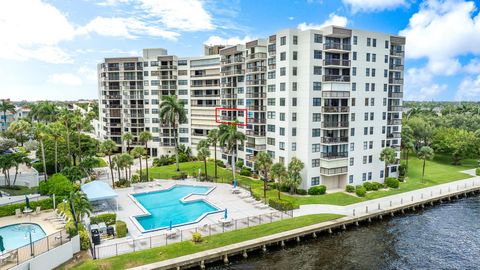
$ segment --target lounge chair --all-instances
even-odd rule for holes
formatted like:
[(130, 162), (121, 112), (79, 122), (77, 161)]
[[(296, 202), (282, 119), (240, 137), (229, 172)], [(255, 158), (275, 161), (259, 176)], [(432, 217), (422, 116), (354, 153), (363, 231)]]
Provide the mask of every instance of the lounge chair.
[(15, 208), (15, 214), (17, 218), (21, 218), (22, 216), (22, 214), (21, 209), (17, 208), (16, 210)]
[(157, 181), (155, 182), (156, 186), (161, 187), (162, 186), (160, 182)]
[(171, 230), (167, 230), (166, 234), (167, 238), (175, 238), (177, 235), (179, 231), (178, 229), (174, 228)]

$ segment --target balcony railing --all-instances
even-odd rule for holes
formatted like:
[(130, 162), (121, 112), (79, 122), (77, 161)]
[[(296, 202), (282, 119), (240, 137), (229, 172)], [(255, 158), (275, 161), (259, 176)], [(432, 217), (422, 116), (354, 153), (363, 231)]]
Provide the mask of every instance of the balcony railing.
[(246, 81), (246, 85), (262, 85), (266, 84), (266, 80), (264, 79), (258, 79), (254, 80), (248, 80)]
[(404, 51), (392, 50), (390, 50), (390, 55), (395, 56), (403, 57), (404, 55)]
[(347, 121), (343, 122), (322, 122), (322, 127), (325, 128), (347, 128), (349, 124), (349, 122)]
[(401, 133), (397, 132), (392, 132), (387, 134), (387, 138), (401, 138)]
[(246, 93), (246, 98), (266, 98), (266, 93)]
[(348, 152), (322, 152), (321, 155), (322, 158), (329, 159), (347, 158), (348, 156)]
[(348, 75), (324, 75), (323, 77), (323, 81), (326, 82), (330, 81), (335, 82), (350, 82), (350, 76)]
[(397, 70), (401, 71), (405, 68), (404, 67), (403, 65), (399, 65), (393, 64), (394, 65), (390, 65), (389, 68), (389, 69), (393, 70)]
[(249, 118), (248, 121), (249, 124), (264, 124), (266, 123), (266, 119), (264, 118)]
[(237, 98), (237, 94), (221, 94), (221, 98), (226, 99), (235, 99)]
[(266, 150), (266, 144), (262, 144), (248, 143), (248, 142), (244, 145), (249, 148), (253, 148), (257, 150)]
[(159, 89), (166, 90), (173, 90), (177, 89), (177, 86), (175, 85), (161, 85), (160, 84)]
[(350, 65), (350, 60), (334, 59), (325, 59), (323, 62), (324, 66), (340, 66), (349, 67)]
[(190, 87), (195, 87), (193, 88), (198, 87), (218, 87), (221, 85), (218, 83), (214, 84), (191, 84)]
[(346, 91), (322, 91), (322, 97), (327, 98), (346, 98), (350, 97), (350, 92)]
[(175, 75), (161, 75), (160, 78), (162, 80), (176, 80), (177, 78), (177, 76)]
[(248, 57), (247, 58), (251, 60), (258, 59), (262, 59), (267, 58), (267, 53), (263, 53), (259, 52), (260, 53), (255, 53), (248, 55)]
[(247, 68), (247, 72), (249, 73), (258, 72), (265, 72), (267, 68), (266, 66), (258, 66), (256, 67), (251, 67)]
[(245, 132), (247, 136), (262, 136), (262, 137), (266, 135), (266, 133), (261, 131), (250, 130), (246, 130), (246, 132)]
[(404, 81), (403, 78), (389, 78), (389, 83), (392, 84), (403, 84)]
[(322, 112), (327, 113), (348, 113), (349, 111), (349, 107), (347, 106), (323, 106), (322, 108)]
[(389, 119), (388, 121), (387, 119), (387, 124), (390, 125), (400, 125), (402, 124), (402, 120), (400, 119)]
[(223, 71), (221, 72), (222, 76), (227, 76), (238, 75), (242, 75), (244, 74), (244, 70), (242, 69), (235, 69), (233, 70), (229, 70)]
[(325, 175), (335, 175), (344, 174), (348, 172), (348, 167), (346, 166), (342, 167), (334, 168), (327, 168), (321, 167), (320, 170), (320, 174)]
[(176, 70), (177, 68), (177, 66), (171, 65), (161, 65), (160, 67), (159, 65), (159, 69), (164, 70), (170, 70), (168, 69), (172, 70)]
[(325, 43), (324, 46), (324, 50), (341, 50), (350, 51), (351, 49), (351, 45), (349, 44), (339, 43), (335, 43), (329, 42), (331, 43)]
[(266, 106), (258, 106), (252, 105), (254, 106), (247, 106), (247, 109), (250, 111), (264, 111), (266, 110)]
[(389, 98), (402, 98), (403, 96), (403, 92), (389, 92), (388, 95)]
[(348, 137), (322, 137), (322, 143), (327, 144), (347, 143), (348, 143)]
[(242, 63), (244, 61), (244, 57), (233, 57), (231, 58), (223, 58), (221, 61), (222, 64), (240, 63)]
[(105, 99), (121, 99), (121, 95), (107, 95), (106, 94)]
[(221, 87), (226, 88), (228, 88), (237, 87), (237, 83), (235, 82), (223, 82), (221, 85)]
[(388, 111), (398, 112), (402, 112), (403, 107), (401, 106), (388, 106)]

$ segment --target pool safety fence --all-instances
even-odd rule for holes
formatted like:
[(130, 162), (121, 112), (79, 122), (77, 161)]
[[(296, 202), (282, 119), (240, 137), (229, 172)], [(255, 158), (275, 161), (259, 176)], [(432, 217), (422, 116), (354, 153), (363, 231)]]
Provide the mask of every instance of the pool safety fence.
[(127, 253), (138, 251), (185, 241), (192, 241), (192, 235), (195, 233), (200, 233), (204, 237), (226, 232), (233, 231), (259, 225), (287, 219), (293, 217), (293, 211), (288, 211), (284, 212), (278, 211), (268, 213), (239, 219), (233, 219), (226, 221), (213, 224), (206, 224), (193, 228), (185, 229), (183, 230), (175, 229), (170, 232), (165, 229), (165, 233), (151, 236), (144, 236), (133, 239), (127, 239), (124, 241), (109, 245), (98, 245), (93, 248), (93, 257), (96, 259), (112, 257)]

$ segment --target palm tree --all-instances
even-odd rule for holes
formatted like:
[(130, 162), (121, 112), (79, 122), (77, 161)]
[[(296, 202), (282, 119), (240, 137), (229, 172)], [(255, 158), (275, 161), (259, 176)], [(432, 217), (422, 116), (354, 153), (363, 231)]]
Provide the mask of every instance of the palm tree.
[(6, 113), (9, 112), (13, 114), (16, 112), (15, 107), (15, 106), (10, 100), (6, 99), (2, 99), (0, 103), (0, 111), (3, 112), (4, 120), (4, 127), (3, 131), (4, 133), (7, 129), (7, 118)]
[(187, 120), (186, 112), (185, 111), (183, 102), (177, 100), (176, 96), (163, 96), (162, 101), (160, 105), (160, 118), (166, 123), (171, 124), (174, 134), (174, 139), (176, 155), (176, 163), (177, 171), (180, 171), (179, 167), (178, 144), (178, 135), (177, 128), (180, 123), (185, 123)]
[(122, 167), (125, 171), (125, 179), (128, 181), (130, 181), (131, 175), (131, 167), (134, 163), (133, 161), (133, 157), (129, 154), (128, 153), (124, 153), (119, 156), (118, 161), (119, 162), (121, 163), (121, 169)]
[(59, 122), (60, 120), (63, 124), (65, 128), (66, 141), (67, 149), (68, 161), (68, 165), (71, 166), (72, 162), (72, 157), (70, 143), (70, 132), (72, 128), (72, 113), (67, 109), (65, 108), (60, 111)]
[(15, 163), (15, 174), (13, 182), (13, 186), (15, 186), (18, 174), (19, 165), (22, 164), (26, 164), (29, 166), (30, 166), (31, 160), (25, 152), (19, 152), (12, 154), (13, 160)]
[(79, 110), (75, 110), (77, 111), (74, 111), (73, 122), (77, 132), (78, 155), (80, 163), (82, 160), (81, 141), (81, 132), (90, 128), (90, 121), (88, 117), (84, 117)]
[(201, 161), (202, 159), (204, 163), (205, 175), (205, 181), (208, 181), (207, 163), (207, 159), (210, 155), (211, 154), (209, 148), (208, 150), (208, 146), (204, 146), (197, 150), (197, 156)]
[(385, 179), (387, 178), (389, 174), (388, 171), (388, 166), (395, 163), (397, 159), (396, 152), (392, 147), (386, 147), (381, 151), (380, 156), (380, 158), (379, 159), (384, 162), (385, 162)]
[(55, 122), (48, 124), (49, 136), (53, 139), (54, 143), (54, 163), (55, 173), (59, 172), (58, 171), (58, 142), (62, 140), (63, 138), (64, 126), (59, 122)]
[(11, 123), (8, 128), (8, 132), (12, 134), (14, 134), (16, 140), (23, 146), (24, 142), (28, 140), (29, 135), (30, 135), (32, 130), (32, 126), (28, 121), (21, 119), (19, 120)]
[(44, 140), (47, 139), (48, 135), (48, 131), (47, 127), (44, 123), (38, 122), (34, 124), (34, 135), (36, 139), (40, 144), (41, 151), (42, 155), (42, 159), (44, 174), (44, 181), (47, 181), (47, 175), (46, 164), (45, 153)]
[(139, 134), (139, 141), (145, 144), (145, 148), (146, 152), (147, 152), (145, 156), (146, 168), (146, 178), (148, 182), (149, 177), (148, 166), (148, 159), (150, 152), (149, 154), (148, 147), (148, 140), (149, 142), (152, 138), (152, 134), (151, 133), (147, 131), (144, 131)]
[(294, 193), (296, 188), (300, 185), (301, 181), (302, 181), (300, 173), (303, 169), (304, 168), (304, 164), (302, 161), (295, 157), (293, 157), (290, 162), (288, 166), (288, 183), (290, 187), (290, 193)]
[(280, 187), (282, 183), (285, 179), (287, 175), (287, 171), (283, 163), (278, 163), (280, 162), (273, 164), (270, 169), (270, 174), (273, 179), (276, 180), (278, 193), (278, 199), (280, 199), (280, 193), (281, 195)]
[(71, 205), (74, 210), (73, 212), (75, 213), (75, 218), (77, 222), (82, 220), (85, 215), (90, 216), (92, 212), (92, 207), (86, 195), (81, 191), (72, 191), (69, 195), (69, 201)]
[(56, 105), (48, 101), (42, 101), (38, 103), (31, 105), (31, 110), (29, 114), (30, 117), (39, 121), (42, 121), (46, 123), (55, 121), (57, 119), (58, 115), (58, 109)]
[(140, 175), (140, 181), (143, 181), (142, 174), (142, 157), (146, 155), (146, 151), (143, 147), (137, 146), (136, 147), (132, 149), (131, 154), (132, 154), (134, 158), (138, 158), (139, 159), (140, 169), (139, 173)]
[(236, 182), (235, 173), (235, 167), (237, 147), (239, 143), (242, 145), (246, 139), (246, 137), (244, 133), (238, 131), (236, 123), (228, 125), (222, 123), (219, 127), (219, 145), (227, 150), (227, 151), (232, 157), (231, 163), (232, 167), (233, 181)]
[(132, 133), (129, 132), (125, 132), (127, 133), (122, 134), (122, 139), (125, 143), (126, 141), (127, 147), (127, 152), (130, 153), (130, 145), (133, 139), (133, 137)]
[(219, 130), (217, 129), (213, 129), (209, 131), (207, 137), (208, 140), (210, 145), (213, 145), (214, 149), (214, 160), (215, 176), (215, 180), (217, 177), (217, 149), (216, 149), (219, 138)]
[(422, 175), (422, 184), (424, 180), (424, 175), (426, 163), (427, 158), (429, 160), (430, 160), (434, 158), (434, 151), (431, 147), (427, 146), (424, 146), (420, 148), (420, 149), (417, 153), (417, 157), (422, 160), (423, 160)]
[(266, 202), (266, 194), (268, 177), (268, 173), (270, 170), (273, 162), (271, 157), (267, 152), (263, 151), (257, 154), (255, 158), (255, 169), (260, 172), (263, 172), (264, 192), (264, 198)]
[(111, 173), (112, 181), (112, 188), (115, 188), (113, 168), (114, 166), (111, 156), (113, 152), (115, 152), (117, 149), (116, 143), (113, 140), (109, 139), (104, 141), (103, 141), (100, 146), (100, 151), (105, 154), (108, 155), (109, 165)]

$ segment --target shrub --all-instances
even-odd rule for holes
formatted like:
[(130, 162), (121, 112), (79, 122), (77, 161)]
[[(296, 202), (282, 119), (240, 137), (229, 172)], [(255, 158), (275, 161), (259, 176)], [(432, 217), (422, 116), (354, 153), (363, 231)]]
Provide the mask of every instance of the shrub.
[(309, 187), (308, 194), (311, 195), (320, 195), (325, 194), (327, 189), (325, 185), (317, 185), (319, 186), (314, 186), (310, 188)]
[(85, 229), (81, 230), (79, 228), (79, 234), (80, 240), (81, 250), (88, 250), (90, 246), (90, 241), (89, 236), (86, 230)]
[(355, 191), (357, 196), (361, 197), (365, 197), (366, 193), (367, 192), (365, 187), (361, 186), (357, 186)]
[(277, 210), (282, 211), (288, 211), (297, 208), (292, 202), (284, 200), (279, 200), (275, 198), (270, 198), (268, 202), (269, 206)]
[(172, 179), (177, 180), (185, 179), (187, 178), (187, 174), (183, 172), (180, 172), (180, 174), (172, 176)]
[(218, 167), (226, 168), (224, 167), (226, 167), (222, 160), (217, 160), (216, 162)]
[(132, 175), (131, 179), (132, 183), (136, 183), (140, 181), (140, 176), (137, 174), (133, 174), (135, 175)]
[(192, 240), (194, 243), (198, 243), (202, 242), (203, 238), (202, 240), (202, 236), (201, 233), (197, 232), (196, 232), (192, 234)]
[(122, 179), (118, 180), (116, 183), (115, 181), (115, 186), (120, 188), (125, 187), (130, 187), (130, 182), (125, 179)]
[(476, 168), (476, 175), (479, 176), (480, 176), (480, 168)]
[(367, 191), (372, 191), (373, 189), (373, 184), (370, 182), (365, 182), (364, 181), (363, 186), (366, 190)]
[(280, 191), (283, 192), (288, 192), (290, 191), (290, 187), (287, 185), (284, 184), (280, 185)]
[(398, 188), (399, 186), (399, 180), (393, 177), (387, 177), (385, 181), (386, 186), (392, 188)]
[(240, 175), (244, 176), (248, 176), (248, 177), (252, 176), (252, 173), (250, 169), (245, 167), (243, 167), (240, 172)]
[(62, 196), (67, 196), (70, 192), (74, 190), (73, 184), (70, 181), (67, 177), (62, 174), (58, 173), (50, 177), (46, 183), (48, 191), (48, 195), (52, 195), (54, 194)]
[(238, 169), (239, 168), (243, 168), (244, 164), (243, 160), (237, 160), (235, 163), (236, 168)]
[(350, 193), (354, 193), (355, 191), (355, 187), (352, 185), (347, 185), (346, 188), (346, 192)]
[(378, 190), (383, 188), (385, 186), (381, 183), (377, 182), (372, 182), (372, 186), (373, 190)]
[(116, 235), (117, 238), (121, 238), (126, 237), (127, 231), (127, 227), (125, 222), (118, 220), (115, 225)]
[[(24, 201), (23, 203), (12, 204), (8, 205), (0, 206), (0, 217), (15, 215), (15, 209), (24, 209), (25, 205)], [(33, 210), (34, 209), (38, 206), (40, 206), (42, 210), (48, 209), (52, 209), (53, 207), (53, 202), (51, 198), (41, 200), (37, 201), (30, 201), (30, 206)]]
[(404, 177), (406, 173), (406, 166), (405, 162), (402, 161), (402, 162), (399, 167), (398, 172), (399, 170), (399, 176)]
[(307, 195), (308, 194), (307, 190), (303, 189), (297, 189), (296, 192), (298, 195)]
[(104, 213), (106, 214), (102, 214), (95, 216), (90, 217), (90, 223), (93, 224), (97, 224), (103, 222), (107, 225), (111, 225), (115, 224), (116, 220), (116, 213)]

